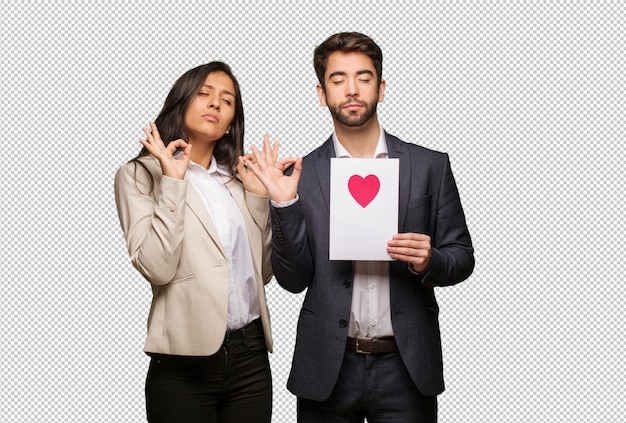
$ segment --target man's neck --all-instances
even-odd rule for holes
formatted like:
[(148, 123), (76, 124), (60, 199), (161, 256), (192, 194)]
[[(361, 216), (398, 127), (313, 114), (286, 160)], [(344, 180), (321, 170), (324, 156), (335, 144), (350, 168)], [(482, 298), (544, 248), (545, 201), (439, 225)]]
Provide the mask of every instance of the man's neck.
[(335, 122), (335, 131), (337, 138), (343, 147), (349, 152), (351, 157), (356, 158), (371, 158), (374, 156), (380, 135), (380, 126), (376, 115), (363, 125), (358, 127), (348, 127)]

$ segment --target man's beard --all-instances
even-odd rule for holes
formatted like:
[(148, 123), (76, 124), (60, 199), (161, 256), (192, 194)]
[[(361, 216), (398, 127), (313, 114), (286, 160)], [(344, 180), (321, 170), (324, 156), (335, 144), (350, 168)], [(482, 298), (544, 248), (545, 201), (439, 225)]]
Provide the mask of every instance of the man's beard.
[[(347, 127), (358, 127), (363, 125), (371, 119), (375, 114), (377, 110), (377, 100), (369, 104), (367, 102), (351, 100), (335, 106), (329, 106), (329, 110), (333, 118), (338, 122)], [(359, 115), (351, 112), (347, 112), (344, 110), (344, 106), (350, 103), (357, 103), (360, 105), (365, 107), (364, 111)]]

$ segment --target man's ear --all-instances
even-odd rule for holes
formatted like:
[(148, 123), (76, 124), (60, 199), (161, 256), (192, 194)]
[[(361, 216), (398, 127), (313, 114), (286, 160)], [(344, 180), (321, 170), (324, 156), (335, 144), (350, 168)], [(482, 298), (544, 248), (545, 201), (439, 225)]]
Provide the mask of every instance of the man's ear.
[(384, 96), (386, 85), (386, 80), (382, 79), (381, 80), (378, 90), (379, 90), (378, 95), (378, 101), (379, 103), (384, 101)]
[(327, 106), (325, 92), (322, 86), (318, 83), (316, 86), (316, 89), (320, 103), (321, 106)]

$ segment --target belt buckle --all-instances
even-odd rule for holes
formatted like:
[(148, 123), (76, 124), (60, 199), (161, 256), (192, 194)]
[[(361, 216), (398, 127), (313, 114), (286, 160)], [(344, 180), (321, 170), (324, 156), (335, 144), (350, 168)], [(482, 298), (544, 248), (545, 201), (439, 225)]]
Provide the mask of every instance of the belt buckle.
[(373, 353), (371, 351), (367, 351), (361, 350), (359, 344), (359, 340), (369, 340), (373, 341), (376, 345), (377, 347), (377, 339), (372, 339), (366, 338), (358, 337), (355, 339), (356, 347), (356, 353), (358, 354), (362, 354), (369, 355)]

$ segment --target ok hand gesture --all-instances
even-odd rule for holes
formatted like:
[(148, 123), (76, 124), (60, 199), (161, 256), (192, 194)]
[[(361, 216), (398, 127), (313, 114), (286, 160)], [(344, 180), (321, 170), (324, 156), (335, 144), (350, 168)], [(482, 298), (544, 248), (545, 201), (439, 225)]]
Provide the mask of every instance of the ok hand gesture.
[[(150, 131), (146, 128), (141, 128), (146, 135), (147, 139), (139, 141), (153, 156), (159, 160), (163, 173), (163, 175), (178, 179), (183, 179), (187, 169), (188, 164), (191, 158), (191, 150), (192, 146), (183, 140), (179, 139), (170, 142), (165, 146), (161, 138), (155, 123), (150, 122)], [(182, 160), (172, 157), (178, 148), (182, 148), (183, 152)]]
[[(287, 158), (276, 162), (278, 147), (278, 142), (275, 142), (273, 146), (270, 146), (269, 135), (264, 135), (263, 148), (261, 152), (253, 144), (251, 147), (255, 160), (245, 159), (246, 166), (252, 171), (265, 187), (270, 198), (275, 202), (280, 203), (294, 199), (296, 196), (299, 180), (302, 168), (302, 158)], [(283, 174), (284, 170), (292, 165), (294, 166), (292, 174), (288, 176)]]

